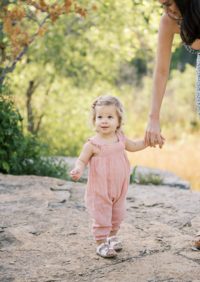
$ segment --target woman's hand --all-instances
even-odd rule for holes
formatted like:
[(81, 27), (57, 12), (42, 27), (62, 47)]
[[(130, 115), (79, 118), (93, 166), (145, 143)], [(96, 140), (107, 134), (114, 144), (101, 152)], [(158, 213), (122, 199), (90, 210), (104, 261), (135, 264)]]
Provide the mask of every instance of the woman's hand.
[(161, 129), (160, 122), (158, 118), (154, 118), (150, 117), (148, 122), (144, 138), (145, 146), (146, 144), (151, 147), (155, 147), (156, 144), (159, 144), (159, 148), (162, 148), (163, 144), (164, 144), (163, 141), (164, 140), (166, 139), (161, 135)]
[[(164, 145), (166, 140), (164, 136), (161, 134), (160, 134), (162, 141), (162, 146)], [(154, 143), (155, 145), (159, 145), (158, 139), (156, 138), (155, 137)], [(161, 148), (162, 148), (163, 147), (161, 147)]]

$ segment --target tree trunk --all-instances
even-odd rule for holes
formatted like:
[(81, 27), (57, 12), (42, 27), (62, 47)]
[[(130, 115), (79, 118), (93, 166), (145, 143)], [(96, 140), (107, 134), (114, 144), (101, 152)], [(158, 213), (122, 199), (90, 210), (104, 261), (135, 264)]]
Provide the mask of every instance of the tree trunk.
[(34, 118), (32, 108), (31, 101), (32, 95), (35, 89), (34, 85), (34, 81), (30, 81), (29, 83), (29, 87), (26, 94), (27, 94), (27, 108), (28, 124), (28, 131), (32, 133), (34, 133)]

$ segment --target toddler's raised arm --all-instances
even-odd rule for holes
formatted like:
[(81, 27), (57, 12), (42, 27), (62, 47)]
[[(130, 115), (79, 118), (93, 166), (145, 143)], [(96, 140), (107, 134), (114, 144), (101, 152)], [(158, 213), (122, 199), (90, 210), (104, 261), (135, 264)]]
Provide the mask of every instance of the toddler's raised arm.
[(88, 142), (84, 144), (82, 151), (75, 164), (75, 168), (70, 172), (72, 178), (77, 181), (83, 174), (86, 167), (89, 161), (93, 154), (93, 145), (89, 142)]

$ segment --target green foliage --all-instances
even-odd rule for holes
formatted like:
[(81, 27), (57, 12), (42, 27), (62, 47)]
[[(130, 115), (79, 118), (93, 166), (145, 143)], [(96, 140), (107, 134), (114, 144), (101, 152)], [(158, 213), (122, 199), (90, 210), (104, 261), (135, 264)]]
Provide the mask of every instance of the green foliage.
[(138, 173), (139, 181), (140, 184), (145, 184), (143, 185), (150, 184), (157, 185), (161, 185), (163, 181), (163, 178), (160, 178), (160, 177), (156, 175), (151, 173), (144, 175), (143, 175), (140, 173)]
[(135, 166), (131, 175), (130, 176), (130, 182), (129, 183), (131, 184), (136, 183), (135, 179), (137, 166)]
[(10, 99), (6, 99), (2, 94), (0, 97), (0, 171), (4, 173), (6, 173), (10, 172), (14, 169), (15, 170), (19, 169), (20, 171), (20, 165), (17, 161), (17, 154), (18, 148), (20, 148), (23, 141), (23, 136), (20, 128), (19, 123), (22, 122), (22, 118), (18, 111), (13, 107), (13, 103)]
[[(46, 143), (51, 147), (53, 155), (77, 156), (86, 140), (95, 133), (85, 125), (90, 116), (90, 106), (95, 98), (100, 95), (109, 94), (119, 97), (124, 104), (127, 116), (124, 132), (130, 137), (135, 138), (143, 136), (146, 128), (150, 108), (151, 98), (152, 74), (155, 64), (155, 52), (157, 44), (157, 31), (160, 17), (164, 10), (157, 0), (147, 1), (140, 0), (134, 1), (94, 1), (98, 8), (97, 11), (89, 12), (85, 20), (71, 13), (67, 17), (61, 16), (54, 26), (50, 26), (43, 38), (38, 37), (29, 47), (28, 51), (12, 74), (12, 82), (9, 87), (14, 94), (16, 105), (19, 109), (24, 119), (24, 132), (26, 133), (27, 122), (26, 95), (30, 80), (35, 82), (36, 88), (32, 97), (31, 103), (34, 119), (37, 125), (42, 115), (38, 136), (41, 141)], [(182, 132), (198, 130), (197, 116), (194, 96), (195, 90), (195, 68), (187, 65), (183, 73), (177, 70), (171, 72), (168, 86), (161, 111), (161, 122), (164, 136), (172, 138), (180, 138)], [(176, 64), (172, 62), (172, 68), (176, 67), (179, 58), (183, 59), (183, 55), (176, 54), (175, 58)], [(175, 36), (175, 43), (172, 48), (174, 51), (180, 41), (180, 36)], [(27, 19), (27, 31), (31, 32), (32, 26)], [(89, 1), (84, 1), (84, 6), (89, 5)]]
[[(86, 123), (89, 118), (90, 106), (95, 98), (103, 94), (109, 94), (123, 97), (122, 88), (126, 87), (126, 83), (132, 85), (134, 80), (136, 80), (146, 73), (147, 67), (152, 70), (153, 66), (152, 55), (156, 48), (156, 38), (152, 40), (158, 28), (158, 22), (162, 12), (161, 6), (156, 0), (148, 2), (139, 0), (135, 2), (131, 0), (110, 2), (105, 0), (95, 2), (98, 11), (89, 12), (85, 20), (71, 13), (66, 17), (60, 17), (55, 26), (50, 26), (43, 38), (38, 37), (29, 47), (28, 51), (12, 74), (12, 90), (15, 94), (17, 106), (25, 119), (25, 125), (27, 125), (26, 94), (30, 81), (34, 81), (37, 86), (32, 98), (33, 114), (37, 124), (42, 113), (43, 115), (38, 135), (41, 140), (48, 143), (54, 150), (55, 155), (77, 156), (80, 152), (83, 143), (94, 134), (91, 129), (87, 128)], [(85, 1), (84, 5), (89, 5), (89, 1)], [(27, 30), (31, 29), (32, 25), (28, 25)]]
[(63, 160), (59, 161), (55, 158), (44, 158), (50, 154), (51, 154), (48, 146), (41, 143), (38, 139), (31, 135), (24, 136), (22, 132), (22, 118), (18, 110), (14, 108), (13, 101), (9, 97), (5, 98), (4, 95), (0, 95), (0, 173), (8, 173), (16, 175), (26, 174), (29, 175), (31, 174), (36, 175), (56, 177), (68, 180), (68, 167)]

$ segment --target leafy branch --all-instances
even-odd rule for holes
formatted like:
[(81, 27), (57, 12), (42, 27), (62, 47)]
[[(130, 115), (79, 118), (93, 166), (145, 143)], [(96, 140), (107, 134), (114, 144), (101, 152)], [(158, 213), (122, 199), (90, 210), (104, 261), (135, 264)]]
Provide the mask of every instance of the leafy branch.
[[(88, 10), (85, 8), (78, 6), (78, 4), (74, 3), (70, 0), (63, 0), (65, 4), (60, 5), (56, 2), (51, 6), (46, 4), (45, 0), (39, 0), (39, 3), (30, 0), (24, 1), (20, 0), (11, 6), (7, 6), (1, 7), (0, 3), (0, 19), (3, 23), (3, 33), (8, 35), (11, 43), (10, 48), (12, 54), (9, 61), (8, 65), (4, 67), (0, 74), (0, 84), (3, 84), (6, 75), (14, 70), (18, 61), (20, 61), (22, 57), (26, 52), (31, 43), (35, 40), (36, 36), (39, 35), (42, 37), (49, 27), (45, 26), (44, 25), (47, 19), (51, 19), (51, 23), (55, 23), (62, 14), (67, 14), (71, 11), (73, 3), (73, 12), (80, 15), (81, 17), (85, 18)], [(39, 25), (35, 33), (31, 37), (26, 30), (26, 24), (22, 25), (22, 21), (27, 18), (35, 22)], [(39, 13), (47, 13), (39, 24)], [(4, 56), (5, 59), (0, 61), (1, 66), (5, 63), (7, 57)], [(30, 10), (30, 5), (34, 11), (34, 15)], [(92, 6), (92, 10), (96, 10), (96, 6)], [(3, 51), (6, 53), (6, 50)]]

